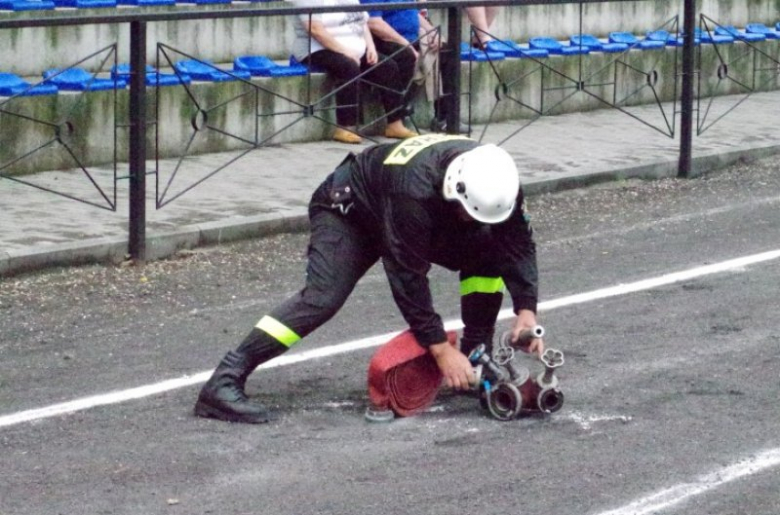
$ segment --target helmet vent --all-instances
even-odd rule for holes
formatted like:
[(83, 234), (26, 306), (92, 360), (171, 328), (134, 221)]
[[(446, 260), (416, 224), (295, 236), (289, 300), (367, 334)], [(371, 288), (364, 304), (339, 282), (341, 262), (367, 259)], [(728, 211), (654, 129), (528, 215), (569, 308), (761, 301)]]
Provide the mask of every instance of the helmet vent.
[(464, 194), (466, 191), (466, 186), (464, 182), (460, 181), (456, 184), (456, 192), (459, 194)]

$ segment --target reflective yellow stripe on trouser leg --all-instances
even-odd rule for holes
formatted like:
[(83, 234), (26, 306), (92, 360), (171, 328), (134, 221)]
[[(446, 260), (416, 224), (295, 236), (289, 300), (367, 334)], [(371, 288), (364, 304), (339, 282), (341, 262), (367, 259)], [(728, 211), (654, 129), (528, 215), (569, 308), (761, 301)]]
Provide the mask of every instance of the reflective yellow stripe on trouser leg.
[(257, 324), (255, 327), (267, 333), (283, 345), (288, 348), (300, 340), (301, 338), (298, 334), (277, 320), (269, 316), (264, 316)]
[(473, 276), (461, 281), (460, 288), (460, 293), (462, 297), (474, 293), (482, 293), (486, 294), (503, 293), (505, 286), (503, 279), (500, 277), (485, 277)]

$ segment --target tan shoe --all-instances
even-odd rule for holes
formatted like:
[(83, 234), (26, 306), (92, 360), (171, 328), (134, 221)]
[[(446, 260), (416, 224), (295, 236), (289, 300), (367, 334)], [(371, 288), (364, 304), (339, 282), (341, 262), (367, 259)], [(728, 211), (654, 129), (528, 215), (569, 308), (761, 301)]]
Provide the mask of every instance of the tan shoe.
[(357, 134), (348, 130), (340, 128), (336, 128), (333, 134), (332, 139), (343, 143), (352, 144), (358, 144), (362, 143), (362, 138)]
[(399, 139), (404, 139), (414, 137), (419, 135), (419, 134), (406, 128), (407, 127), (402, 126), (399, 128), (393, 128), (388, 126), (385, 131), (384, 136), (388, 138)]

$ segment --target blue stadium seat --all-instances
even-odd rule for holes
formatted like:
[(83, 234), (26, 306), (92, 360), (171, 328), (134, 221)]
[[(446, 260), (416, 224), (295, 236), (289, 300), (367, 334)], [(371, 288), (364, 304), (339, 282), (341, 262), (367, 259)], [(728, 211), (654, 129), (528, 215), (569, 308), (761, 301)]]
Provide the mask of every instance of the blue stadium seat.
[(247, 80), (251, 78), (251, 74), (247, 71), (239, 70), (234, 70), (229, 72), (218, 69), (209, 61), (183, 60), (175, 64), (174, 67), (179, 73), (187, 75), (196, 80), (218, 82), (234, 81), (239, 79), (243, 79)]
[(308, 67), (298, 62), (294, 56), (290, 56), (289, 63), (288, 65), (278, 65), (270, 71), (272, 77), (296, 76), (305, 75), (308, 73)]
[(549, 53), (545, 50), (537, 49), (532, 49), (526, 45), (521, 45), (511, 40), (492, 40), (487, 43), (486, 47), (487, 51), (503, 53), (507, 58), (543, 58), (548, 57)]
[(0, 9), (4, 10), (19, 11), (42, 10), (52, 10), (56, 7), (53, 1), (49, 0), (0, 0)]
[(560, 42), (550, 37), (534, 37), (529, 40), (530, 47), (534, 49), (540, 49), (548, 51), (549, 54), (564, 55), (569, 55), (586, 54), (590, 52), (590, 48), (579, 46), (570, 46), (564, 45)]
[(147, 6), (175, 5), (177, 0), (117, 0), (117, 5)]
[(780, 39), (780, 30), (775, 30), (766, 26), (762, 23), (750, 23), (746, 25), (746, 32), (748, 33), (761, 34), (765, 35), (767, 39)]
[(103, 78), (97, 78), (91, 73), (83, 69), (77, 68), (70, 68), (65, 70), (55, 69), (46, 70), (42, 76), (63, 91), (95, 91), (117, 89), (122, 89), (126, 88), (126, 82), (120, 79), (118, 80)]
[[(646, 41), (650, 41), (665, 42), (666, 45), (680, 47), (684, 44), (682, 36), (678, 37), (666, 30), (653, 30), (646, 33)], [(694, 43), (695, 47), (701, 43), (699, 38), (695, 36)]]
[[(162, 73), (158, 71), (152, 65), (146, 65), (146, 78), (145, 82), (147, 86), (174, 86), (182, 84), (189, 84), (192, 78), (185, 74), (178, 75), (174, 73)], [(112, 67), (111, 74), (112, 78), (121, 79), (130, 84), (130, 64), (120, 64)]]
[(485, 51), (475, 48), (468, 43), (464, 42), (461, 42), (460, 49), (461, 61), (473, 61), (477, 62), (492, 61), (504, 60), (506, 56), (503, 52), (489, 51), (491, 50)]
[(117, 7), (117, 0), (53, 0), (57, 8), (58, 7), (85, 8), (100, 8)]
[(780, 22), (777, 22), (775, 26), (776, 30), (779, 31), (780, 31)]
[(277, 77), (307, 75), (309, 69), (304, 65), (300, 63), (293, 57), (290, 58), (289, 65), (281, 65), (275, 62), (266, 56), (256, 55), (249, 55), (245, 56), (240, 56), (234, 59), (234, 70), (246, 71), (255, 76)]
[(660, 29), (658, 30), (654, 30), (646, 32), (646, 40), (651, 41), (661, 42), (669, 46), (677, 46), (677, 39), (669, 31)]
[(235, 58), (233, 64), (235, 70), (246, 71), (255, 76), (270, 76), (270, 70), (279, 65), (266, 56), (254, 55), (247, 55)]
[(642, 50), (651, 50), (663, 48), (667, 45), (666, 40), (660, 41), (653, 40), (646, 38), (641, 40), (635, 35), (633, 33), (617, 31), (609, 33), (609, 40), (613, 43), (622, 43), (633, 49), (636, 48)]
[(711, 44), (730, 44), (734, 42), (734, 37), (730, 35), (724, 34), (719, 34), (714, 31), (703, 30), (697, 27), (695, 30), (695, 37), (701, 40), (702, 43)]
[(570, 35), (570, 42), (571, 46), (583, 46), (595, 52), (612, 53), (618, 53), (627, 51), (629, 49), (629, 45), (625, 43), (611, 41), (608, 43), (603, 42), (591, 34)]
[(208, 4), (224, 4), (231, 3), (233, 0), (176, 0), (176, 3), (191, 4), (203, 5)]
[(52, 84), (39, 84), (33, 85), (14, 74), (10, 73), (0, 73), (0, 96), (12, 96), (16, 95), (25, 96), (52, 95), (57, 94), (58, 88)]
[(725, 26), (718, 26), (714, 29), (716, 34), (721, 35), (731, 36), (736, 40), (748, 42), (755, 42), (767, 40), (767, 36), (763, 34), (743, 32), (731, 25), (727, 25)]

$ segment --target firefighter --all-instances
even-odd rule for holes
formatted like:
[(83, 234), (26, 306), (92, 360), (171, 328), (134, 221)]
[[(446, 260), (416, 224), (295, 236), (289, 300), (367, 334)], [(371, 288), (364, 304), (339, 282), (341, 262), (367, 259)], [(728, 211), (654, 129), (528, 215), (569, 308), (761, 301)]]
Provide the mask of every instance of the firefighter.
[[(283, 353), (336, 314), (362, 276), (381, 258), (396, 303), (419, 344), (429, 350), (449, 387), (466, 390), (475, 379), (467, 355), (477, 344), (491, 342), (505, 287), (509, 291), (516, 316), (512, 329), (513, 337), (536, 325), (537, 275), (535, 244), (523, 200), (517, 168), (509, 153), (494, 145), (484, 145), (460, 135), (426, 134), (392, 144), (377, 144), (356, 155), (350, 154), (315, 191), (309, 205), (311, 231), (305, 287), (261, 319), (236, 349), (227, 353), (200, 392), (195, 408), (196, 415), (233, 422), (262, 423), (271, 419), (266, 407), (249, 399), (244, 390), (247, 377), (261, 364)], [(441, 317), (435, 312), (427, 275), (433, 263), (460, 272), (463, 331), (459, 349), (448, 344)], [(537, 338), (528, 350), (541, 354), (545, 343)]]

